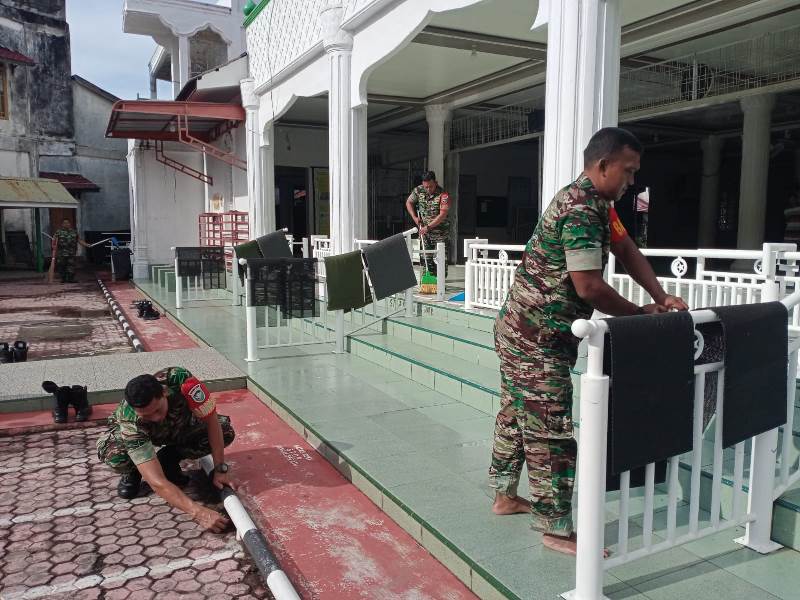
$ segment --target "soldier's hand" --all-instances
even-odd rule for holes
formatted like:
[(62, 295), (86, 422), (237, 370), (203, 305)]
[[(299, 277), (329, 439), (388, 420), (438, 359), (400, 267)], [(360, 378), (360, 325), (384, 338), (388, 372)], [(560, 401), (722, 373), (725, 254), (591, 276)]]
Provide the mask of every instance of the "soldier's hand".
[(670, 310), (676, 310), (683, 311), (688, 310), (688, 306), (685, 301), (681, 298), (676, 296), (667, 295), (663, 302), (663, 306)]
[(195, 521), (203, 528), (215, 533), (221, 533), (227, 528), (230, 522), (228, 518), (213, 510), (202, 506), (201, 505), (192, 516)]
[(225, 473), (214, 472), (212, 480), (213, 485), (217, 488), (221, 490), (225, 486), (231, 487), (233, 490), (237, 490), (237, 486), (232, 480), (229, 472)]
[(665, 306), (657, 304), (648, 304), (641, 307), (642, 311), (646, 314), (657, 314), (661, 313), (668, 312), (668, 310)]

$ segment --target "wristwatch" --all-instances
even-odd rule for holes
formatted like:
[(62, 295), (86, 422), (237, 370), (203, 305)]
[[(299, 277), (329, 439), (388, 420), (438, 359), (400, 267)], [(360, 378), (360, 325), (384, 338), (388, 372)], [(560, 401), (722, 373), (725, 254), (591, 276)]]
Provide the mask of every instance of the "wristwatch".
[(223, 474), (228, 472), (229, 470), (229, 466), (227, 463), (223, 462), (215, 466), (214, 469), (215, 472)]

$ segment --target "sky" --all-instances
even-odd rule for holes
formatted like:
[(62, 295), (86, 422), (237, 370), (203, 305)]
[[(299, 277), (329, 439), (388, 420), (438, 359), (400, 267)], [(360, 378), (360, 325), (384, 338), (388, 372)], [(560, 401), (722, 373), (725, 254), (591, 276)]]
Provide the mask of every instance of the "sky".
[(122, 0), (67, 0), (67, 18), (71, 35), (72, 73), (79, 75), (105, 90), (123, 99), (136, 99), (137, 95), (149, 99), (149, 87), (148, 64), (156, 46), (151, 37), (127, 34), (122, 31)]

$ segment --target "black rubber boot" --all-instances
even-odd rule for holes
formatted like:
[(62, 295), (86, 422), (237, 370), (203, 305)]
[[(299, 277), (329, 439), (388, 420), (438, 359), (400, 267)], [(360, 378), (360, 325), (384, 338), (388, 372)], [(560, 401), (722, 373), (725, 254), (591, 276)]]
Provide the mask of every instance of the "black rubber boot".
[(14, 362), (26, 362), (28, 353), (28, 345), (26, 341), (17, 340), (14, 344), (12, 350), (13, 358)]
[(133, 472), (122, 474), (118, 483), (117, 490), (119, 497), (126, 499), (133, 499), (139, 494), (142, 478), (138, 470), (131, 471)]
[(70, 389), (71, 403), (75, 410), (76, 418), (77, 423), (86, 421), (92, 412), (92, 407), (88, 404), (87, 387), (84, 386), (74, 385)]
[(42, 384), (43, 391), (54, 395), (54, 404), (52, 412), (54, 422), (58, 424), (62, 424), (67, 422), (68, 413), (71, 397), (71, 389), (68, 387), (60, 387), (52, 381), (44, 381)]
[(152, 307), (152, 303), (147, 300), (142, 300), (137, 302), (138, 316), (139, 318), (143, 318), (149, 309), (150, 310)]
[(0, 364), (4, 364), (13, 362), (13, 353), (9, 346), (8, 342), (2, 342), (0, 345)]
[(156, 320), (160, 318), (160, 313), (149, 304), (145, 308), (144, 313), (141, 317), (145, 320)]
[(167, 479), (172, 483), (179, 486), (185, 485), (189, 479), (183, 473), (180, 466), (180, 457), (177, 452), (177, 449), (173, 446), (163, 446), (157, 453), (157, 457), (161, 465), (163, 471)]

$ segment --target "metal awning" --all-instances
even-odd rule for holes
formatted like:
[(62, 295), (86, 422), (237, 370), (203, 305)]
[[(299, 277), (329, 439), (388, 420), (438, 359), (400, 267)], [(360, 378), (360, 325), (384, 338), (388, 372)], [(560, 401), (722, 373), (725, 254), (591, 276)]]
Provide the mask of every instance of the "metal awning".
[(77, 208), (78, 202), (64, 187), (60, 182), (48, 179), (0, 177), (0, 208)]
[(79, 192), (85, 191), (94, 192), (100, 191), (100, 187), (95, 183), (81, 175), (76, 173), (67, 173), (45, 172), (39, 171), (40, 178), (54, 180), (58, 181), (68, 190)]
[(245, 119), (245, 112), (241, 105), (226, 103), (139, 100), (135, 101), (120, 101), (114, 104), (105, 137), (154, 141), (157, 161), (213, 186), (213, 177), (164, 155), (163, 142), (177, 142), (243, 170), (247, 168), (246, 162), (234, 153), (223, 151), (211, 143), (227, 132), (239, 126)]
[(186, 136), (208, 143), (213, 141), (245, 120), (245, 111), (240, 105), (203, 102), (162, 101), (143, 100), (130, 101), (123, 100), (114, 104), (105, 137), (161, 141), (183, 142)]

